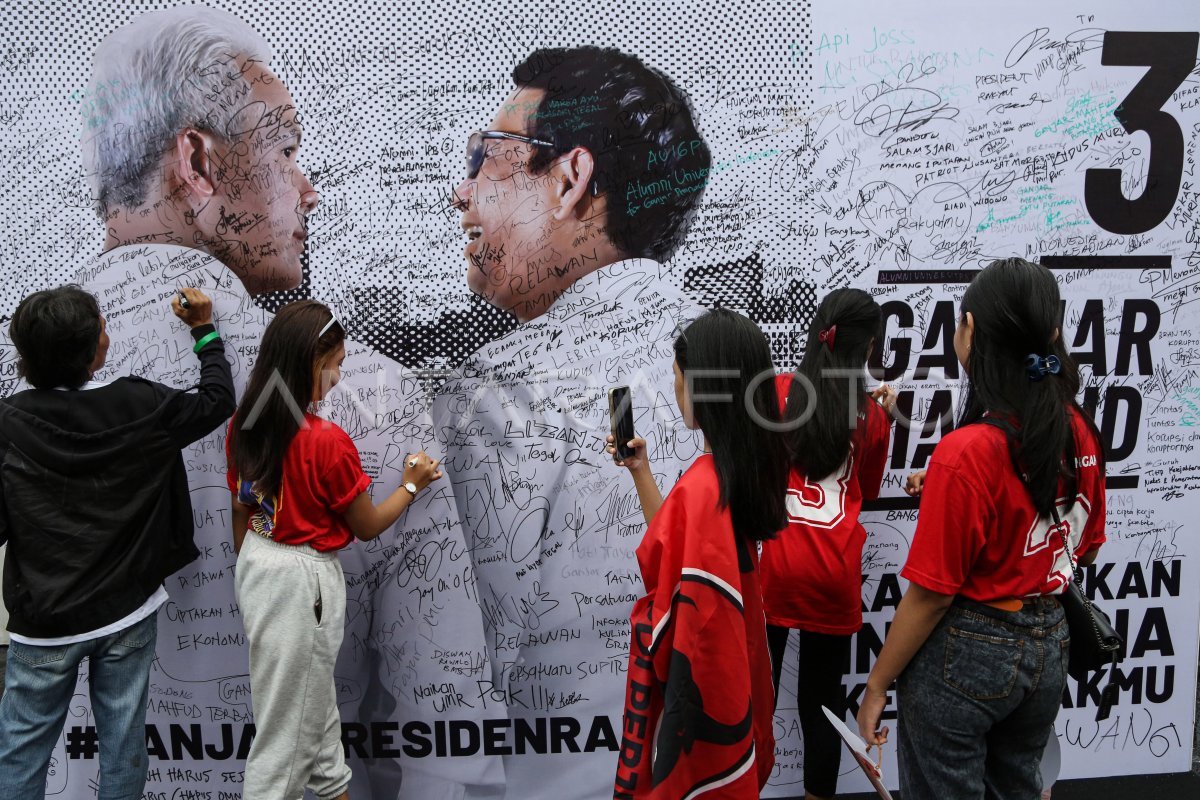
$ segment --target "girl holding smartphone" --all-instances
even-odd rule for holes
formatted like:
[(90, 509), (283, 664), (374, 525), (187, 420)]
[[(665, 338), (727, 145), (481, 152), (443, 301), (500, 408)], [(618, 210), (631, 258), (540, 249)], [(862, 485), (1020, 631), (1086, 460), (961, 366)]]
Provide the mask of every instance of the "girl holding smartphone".
[(705, 450), (662, 500), (649, 468), (644, 440), (632, 439), (633, 454), (616, 462), (632, 472), (649, 525), (637, 552), (646, 594), (633, 605), (626, 705), (614, 797), (669, 800), (716, 790), (719, 797), (757, 799), (774, 765), (773, 692), (757, 566), (757, 542), (772, 537), (783, 525), (788, 466), (782, 438), (768, 426), (780, 419), (768, 341), (752, 321), (734, 312), (714, 309), (690, 324), (675, 341), (675, 395), (685, 425), (704, 433)]

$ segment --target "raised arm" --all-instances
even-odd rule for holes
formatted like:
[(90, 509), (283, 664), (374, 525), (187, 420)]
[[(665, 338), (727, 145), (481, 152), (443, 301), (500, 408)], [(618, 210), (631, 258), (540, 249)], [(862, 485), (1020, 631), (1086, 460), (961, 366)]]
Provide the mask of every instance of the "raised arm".
[(621, 459), (616, 456), (614, 438), (611, 434), (607, 439), (606, 451), (612, 455), (616, 464), (630, 470), (647, 525), (651, 523), (663, 503), (663, 496), (649, 468), (645, 439), (638, 437), (629, 440), (629, 447), (635, 452), (627, 458)]
[[(223, 344), (213, 323), (211, 300), (198, 289), (184, 288), (171, 299), (172, 311), (189, 327), (195, 343), (193, 349), (201, 363), (201, 373), (196, 392), (176, 392), (164, 420), (177, 447), (183, 447), (205, 436), (233, 414), (236, 404), (231, 368), (226, 358)], [(185, 309), (180, 302), (180, 295), (187, 297), (188, 305)]]
[(367, 541), (375, 538), (392, 526), (413, 501), (418, 493), (444, 474), (438, 467), (439, 462), (422, 453), (406, 456), (402, 485), (376, 506), (369, 493), (364, 491), (352, 501), (343, 514), (344, 519), (358, 540)]

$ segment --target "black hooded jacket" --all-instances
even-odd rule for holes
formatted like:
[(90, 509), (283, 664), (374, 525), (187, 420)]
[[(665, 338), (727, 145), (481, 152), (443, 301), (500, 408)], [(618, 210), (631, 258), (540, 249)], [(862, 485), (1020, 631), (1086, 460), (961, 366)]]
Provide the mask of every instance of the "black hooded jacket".
[[(231, 372), (218, 338), (200, 349), (201, 379), (194, 393), (131, 376), (85, 391), (29, 388), (0, 402), (0, 543), (9, 542), (3, 581), (3, 598), (10, 615), (9, 631), (30, 637), (49, 638), (85, 633), (121, 619), (141, 606), (167, 577), (197, 557), (190, 496), (181, 449), (211, 432), (232, 414), (236, 403)], [(214, 328), (207, 324), (191, 331), (197, 340)]]

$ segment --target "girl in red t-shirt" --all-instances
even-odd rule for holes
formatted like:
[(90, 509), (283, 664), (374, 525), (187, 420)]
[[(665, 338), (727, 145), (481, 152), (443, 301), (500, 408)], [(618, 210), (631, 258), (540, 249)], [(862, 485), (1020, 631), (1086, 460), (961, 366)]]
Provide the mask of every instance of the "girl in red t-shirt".
[(965, 293), (953, 345), (969, 379), (960, 425), (937, 445), (923, 480), (910, 482), (910, 492), (922, 494), (917, 530), (902, 574), (910, 582), (868, 681), (858, 716), (859, 729), (869, 746), (887, 741), (887, 729), (877, 730), (889, 686), (897, 679), (900, 789), (906, 800), (978, 797), (1035, 798), (1041, 792), (1039, 762), (1058, 710), (1066, 678), (1068, 630), (1058, 599), (1072, 575), (1071, 560), (1090, 565), (1104, 539), (1103, 452), (1095, 426), (1074, 400), (1081, 384), (1076, 366), (1065, 351), (1060, 334), (1062, 311), (1056, 279), (1046, 268), (1015, 258), (994, 262), (976, 276)]
[(243, 796), (248, 800), (264, 797), (298, 797), (307, 786), (319, 798), (346, 798), (351, 774), (344, 760), (333, 670), (343, 635), (347, 591), (336, 552), (354, 539), (371, 540), (393, 525), (420, 490), (442, 475), (437, 462), (423, 453), (407, 456), (402, 486), (376, 506), (367, 490), (370, 484), (352, 440), (340, 427), (303, 410), (322, 399), (338, 381), (345, 353), (343, 328), (327, 306), (311, 300), (285, 305), (267, 327), (242, 401), (231, 422), (227, 441), (234, 541), (238, 555), (234, 587), (250, 646), (250, 675), (256, 734), (246, 765)]
[(862, 290), (845, 288), (828, 293), (811, 322), (805, 354), (795, 375), (781, 375), (777, 380), (779, 397), (787, 402), (783, 418), (800, 422), (789, 434), (792, 466), (787, 494), (788, 525), (776, 539), (763, 543), (761, 562), (762, 585), (776, 692), (778, 687), (790, 629), (799, 630), (798, 709), (804, 744), (804, 780), (806, 799), (825, 798), (835, 795), (842, 744), (820, 707), (836, 707), (842, 697), (843, 666), (849, 662), (852, 635), (861, 628), (861, 561), (866, 532), (858, 518), (863, 500), (877, 498), (885, 469), (890, 433), (889, 409), (895, 402), (895, 393), (885, 385), (867, 394), (865, 364), (881, 331), (882, 311), (873, 298)]
[(634, 454), (616, 462), (632, 473), (649, 527), (636, 552), (646, 592), (633, 606), (626, 701), (613, 797), (627, 800), (672, 800), (696, 796), (757, 800), (774, 764), (773, 702), (764, 617), (757, 571), (756, 542), (772, 536), (783, 526), (787, 463), (784, 444), (773, 429), (780, 421), (768, 341), (751, 319), (721, 308), (704, 314), (684, 329), (675, 342), (675, 394), (685, 426), (703, 432), (706, 450), (680, 478), (663, 501), (649, 467), (644, 439), (633, 439)]

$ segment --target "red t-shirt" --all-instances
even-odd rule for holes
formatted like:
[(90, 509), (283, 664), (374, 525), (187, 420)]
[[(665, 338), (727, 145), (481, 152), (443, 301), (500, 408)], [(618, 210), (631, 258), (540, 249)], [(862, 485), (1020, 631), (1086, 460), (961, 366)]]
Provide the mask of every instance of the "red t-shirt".
[(1024, 486), (1012, 466), (1003, 431), (989, 424), (971, 424), (950, 433), (935, 447), (923, 487), (917, 529), (902, 576), (930, 590), (945, 594), (959, 594), (981, 602), (1062, 593), (1071, 577), (1071, 569), (1059, 529), (1067, 535), (1075, 554), (1084, 555), (1104, 543), (1105, 481), (1101, 473), (1099, 443), (1081, 416), (1072, 410), (1078, 481), (1075, 503), (1068, 512), (1061, 482), (1058, 506), (1061, 523), (1057, 527), (1051, 517), (1039, 518)]
[(736, 538), (728, 509), (718, 510), (719, 486), (711, 455), (703, 455), (684, 473), (668, 495), (636, 551), (647, 595), (636, 602), (631, 615), (632, 632), (622, 741), (613, 796), (620, 799), (669, 800), (694, 796), (757, 799), (772, 771), (774, 759), (772, 675), (756, 563), (756, 547)]
[[(835, 635), (850, 635), (862, 627), (862, 552), (867, 534), (859, 519), (863, 499), (877, 498), (886, 464), (890, 436), (890, 417), (878, 403), (867, 399), (846, 463), (822, 480), (814, 482), (793, 468), (791, 472), (787, 499), (788, 525), (775, 539), (762, 543), (761, 570), (766, 620), (773, 625)], [(776, 378), (781, 406), (785, 403), (793, 376), (789, 374)]]
[(284, 544), (310, 546), (319, 551), (340, 550), (352, 541), (353, 535), (342, 515), (353, 500), (370, 486), (370, 478), (363, 472), (358, 451), (349, 436), (336, 424), (311, 414), (305, 414), (307, 427), (302, 427), (291, 442), (284, 458), (281, 487), (277, 497), (265, 498), (253, 491), (249, 481), (240, 481), (232, 462), (230, 443), (233, 431), (231, 426), (226, 447), (228, 463), (227, 482), (237, 501), (255, 508), (249, 520), (248, 531)]

